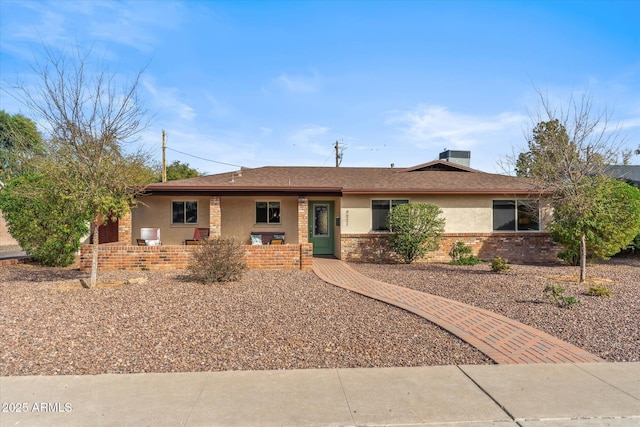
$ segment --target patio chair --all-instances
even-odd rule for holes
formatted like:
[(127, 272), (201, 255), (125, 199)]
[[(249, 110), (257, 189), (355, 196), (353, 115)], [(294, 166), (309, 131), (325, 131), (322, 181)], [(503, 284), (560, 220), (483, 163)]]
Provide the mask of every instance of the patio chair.
[(199, 241), (208, 239), (210, 235), (210, 229), (208, 228), (195, 228), (194, 233), (193, 240)]
[(160, 234), (160, 228), (141, 228), (140, 236), (141, 240), (145, 240), (145, 246), (157, 246), (161, 245)]

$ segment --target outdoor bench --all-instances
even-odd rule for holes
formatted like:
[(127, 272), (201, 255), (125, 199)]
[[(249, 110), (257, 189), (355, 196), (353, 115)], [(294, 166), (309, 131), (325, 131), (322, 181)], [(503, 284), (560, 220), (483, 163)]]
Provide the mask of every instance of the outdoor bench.
[(252, 245), (266, 245), (285, 244), (285, 233), (282, 231), (259, 231), (251, 232), (250, 236)]

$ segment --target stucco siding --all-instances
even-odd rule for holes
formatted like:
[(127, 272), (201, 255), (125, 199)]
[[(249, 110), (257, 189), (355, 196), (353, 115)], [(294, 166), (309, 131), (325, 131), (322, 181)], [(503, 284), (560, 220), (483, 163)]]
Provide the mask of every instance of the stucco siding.
[[(285, 233), (287, 243), (298, 243), (297, 214), (297, 197), (271, 197), (265, 198), (243, 197), (222, 197), (220, 202), (221, 208), (221, 235), (225, 237), (236, 236), (244, 243), (249, 243), (250, 232), (271, 231), (280, 231)], [(195, 227), (204, 228), (209, 228), (209, 197), (182, 197), (160, 196), (146, 196), (141, 198), (137, 207), (132, 210), (132, 244), (140, 235), (140, 229), (144, 227), (160, 227), (162, 244), (171, 245), (181, 244), (188, 239), (192, 239)], [(198, 201), (198, 224), (171, 224), (171, 201), (192, 201)], [(255, 224), (255, 204), (257, 200), (264, 201), (279, 201), (281, 205), (281, 224)]]
[[(348, 195), (343, 197), (340, 213), (342, 220), (342, 234), (363, 234), (372, 232), (372, 221), (371, 200), (387, 200), (407, 199), (411, 202), (418, 203), (433, 203), (442, 209), (445, 220), (445, 233), (493, 233), (493, 200), (504, 199), (514, 199), (514, 197), (493, 195), (431, 195), (427, 196), (415, 195), (358, 195), (354, 196)], [(546, 217), (543, 210), (543, 230)]]
[[(140, 199), (137, 207), (132, 210), (132, 228), (131, 233), (132, 243), (134, 243), (136, 238), (140, 238), (140, 229), (148, 227), (156, 227), (160, 228), (161, 240), (164, 245), (171, 245), (182, 244), (185, 240), (193, 238), (195, 228), (209, 228), (209, 197), (193, 197), (145, 196)], [(198, 201), (198, 222), (194, 224), (171, 224), (171, 201)]]
[[(274, 232), (275, 231), (285, 233), (285, 243), (298, 243), (297, 210), (297, 197), (221, 197), (221, 204), (222, 224), (221, 222), (222, 236), (234, 236), (240, 239), (244, 243), (250, 243), (250, 234), (254, 232), (258, 233), (262, 231)], [(256, 224), (255, 211), (255, 201), (275, 201), (280, 202), (280, 208), (281, 224)]]

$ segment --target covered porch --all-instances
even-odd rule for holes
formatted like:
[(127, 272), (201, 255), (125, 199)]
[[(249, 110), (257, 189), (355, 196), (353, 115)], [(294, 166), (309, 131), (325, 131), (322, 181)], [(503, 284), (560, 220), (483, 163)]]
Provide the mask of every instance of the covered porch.
[[(339, 253), (339, 233), (335, 215), (336, 199), (311, 200), (305, 195), (292, 196), (288, 194), (277, 197), (280, 220), (264, 224), (256, 221), (252, 205), (274, 197), (224, 196), (214, 195), (206, 197), (173, 196), (157, 195), (145, 199), (143, 205), (118, 221), (118, 241), (100, 246), (99, 261), (100, 269), (153, 270), (185, 269), (191, 254), (196, 247), (192, 245), (195, 235), (207, 230), (210, 237), (235, 237), (242, 241), (248, 267), (259, 269), (311, 269), (315, 243), (323, 254)], [(171, 204), (177, 200), (190, 200), (197, 206), (196, 222), (175, 224), (171, 217)], [(140, 246), (139, 241), (144, 240), (140, 230), (151, 227), (157, 228), (161, 244), (156, 246)], [(84, 244), (81, 248), (81, 269), (90, 270), (92, 248)], [(262, 236), (263, 244), (258, 244), (252, 236)], [(272, 238), (264, 240), (265, 235)]]

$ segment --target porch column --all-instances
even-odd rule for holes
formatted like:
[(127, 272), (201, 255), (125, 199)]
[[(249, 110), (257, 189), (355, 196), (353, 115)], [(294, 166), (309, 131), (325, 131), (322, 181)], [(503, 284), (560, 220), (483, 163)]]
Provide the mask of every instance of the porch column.
[(131, 210), (122, 217), (118, 219), (118, 242), (123, 243), (129, 245), (133, 244), (132, 239), (132, 217)]
[(301, 244), (309, 243), (308, 238), (308, 200), (306, 196), (298, 196), (298, 243)]
[(220, 196), (210, 196), (209, 217), (209, 221), (210, 237), (221, 236), (221, 215)]

